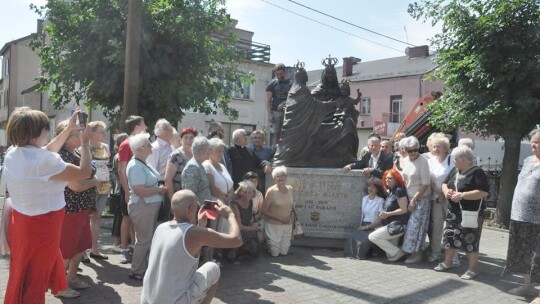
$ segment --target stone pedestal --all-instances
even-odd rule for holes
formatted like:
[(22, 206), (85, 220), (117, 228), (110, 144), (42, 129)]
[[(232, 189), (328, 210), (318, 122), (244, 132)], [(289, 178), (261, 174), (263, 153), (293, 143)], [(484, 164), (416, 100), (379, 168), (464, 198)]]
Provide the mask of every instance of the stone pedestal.
[[(296, 244), (329, 247), (337, 247), (342, 246), (343, 239), (347, 238), (351, 230), (358, 226), (361, 213), (361, 198), (367, 194), (366, 185), (367, 178), (359, 171), (355, 170), (346, 174), (340, 169), (304, 168), (287, 168), (287, 183), (293, 187), (295, 208), (307, 239), (295, 241)], [(266, 180), (272, 181), (271, 178)]]

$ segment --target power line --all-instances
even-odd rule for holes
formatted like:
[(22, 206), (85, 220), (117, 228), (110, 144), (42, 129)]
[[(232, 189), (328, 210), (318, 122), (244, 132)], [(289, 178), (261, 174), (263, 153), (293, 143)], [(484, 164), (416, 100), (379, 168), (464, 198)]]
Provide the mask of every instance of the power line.
[(338, 31), (355, 37), (369, 42), (386, 48), (394, 50), (400, 53), (403, 53), (403, 50), (400, 50), (380, 43), (370, 40), (349, 32), (321, 22), (317, 20), (311, 18), (300, 14), (280, 6), (269, 2), (265, 0), (261, 0), (261, 1), (278, 8), (301, 17), (320, 24), (322, 25)]
[(407, 42), (403, 41), (397, 39), (377, 32), (357, 25), (339, 18), (333, 16), (307, 6), (292, 0), (288, 1), (291, 2), (297, 5), (316, 12), (323, 15), (328, 17), (339, 21), (355, 27), (369, 32), (392, 40), (401, 43), (411, 46), (415, 46)]

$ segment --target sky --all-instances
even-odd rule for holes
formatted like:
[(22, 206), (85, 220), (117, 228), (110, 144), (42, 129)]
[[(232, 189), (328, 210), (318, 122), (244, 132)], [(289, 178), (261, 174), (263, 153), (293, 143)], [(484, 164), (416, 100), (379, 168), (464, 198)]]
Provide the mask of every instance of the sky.
[[(289, 0), (227, 0), (227, 9), (231, 17), (238, 20), (237, 27), (254, 33), (253, 41), (271, 46), (271, 63), (283, 63), (290, 67), (298, 61), (304, 62), (307, 70), (322, 69), (321, 60), (331, 55), (339, 60), (338, 65), (342, 65), (342, 58), (351, 56), (359, 58), (365, 62), (379, 59), (402, 56), (407, 45), (374, 34), (353, 26), (338, 21), (300, 6)], [(440, 31), (440, 27), (432, 27), (430, 23), (424, 23), (414, 20), (407, 12), (408, 3), (414, 1), (394, 0), (308, 0), (296, 0), (294, 1), (359, 26), (414, 45), (429, 45), (428, 39)], [(2, 0), (0, 14), (0, 47), (12, 40), (20, 38), (35, 32), (37, 15), (29, 9), (29, 3), (43, 5), (47, 0)], [(301, 17), (296, 14), (304, 15), (312, 20)], [(279, 6), (287, 10), (275, 7)], [(349, 35), (341, 31), (353, 34)]]

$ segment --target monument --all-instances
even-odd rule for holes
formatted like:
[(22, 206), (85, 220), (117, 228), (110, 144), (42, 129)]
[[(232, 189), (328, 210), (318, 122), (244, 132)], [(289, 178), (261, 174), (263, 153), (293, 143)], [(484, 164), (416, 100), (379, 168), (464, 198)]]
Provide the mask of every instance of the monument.
[(281, 136), (274, 160), (274, 165), (283, 165), (289, 167), (308, 167), (339, 168), (354, 161), (358, 147), (358, 138), (356, 130), (356, 124), (358, 116), (357, 111), (354, 106), (359, 102), (361, 95), (358, 90), (358, 99), (349, 98), (350, 90), (348, 83), (344, 82), (342, 87), (339, 86), (334, 65), (337, 63), (337, 59), (329, 57), (322, 62), (325, 68), (321, 76), (321, 82), (311, 93), (306, 85), (308, 79), (303, 63), (297, 63), (294, 82), (288, 94), (284, 111), (284, 119)]
[(357, 99), (350, 98), (350, 89), (348, 81), (344, 80), (341, 85), (338, 81), (335, 66), (337, 59), (330, 56), (321, 61), (325, 68), (322, 73), (320, 84), (310, 92), (307, 86), (308, 77), (303, 63), (297, 62), (294, 81), (285, 104), (283, 128), (273, 164), (288, 166), (288, 184), (293, 185), (295, 207), (306, 237), (301, 244), (336, 247), (342, 246), (342, 240), (346, 238), (351, 230), (357, 227), (361, 211), (361, 199), (366, 193), (365, 176), (358, 171), (346, 174), (340, 169), (345, 165), (355, 161), (359, 142), (356, 129), (359, 112), (355, 107), (360, 100), (361, 94), (357, 89)]

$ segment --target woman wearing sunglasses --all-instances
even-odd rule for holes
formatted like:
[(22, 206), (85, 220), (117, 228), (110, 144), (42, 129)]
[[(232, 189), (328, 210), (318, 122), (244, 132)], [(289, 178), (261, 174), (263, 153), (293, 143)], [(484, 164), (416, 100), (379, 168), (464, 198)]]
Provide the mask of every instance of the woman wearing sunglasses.
[(417, 263), (421, 261), (422, 257), (422, 246), (426, 236), (430, 220), (430, 212), (431, 208), (430, 199), (430, 174), (428, 160), (419, 154), (419, 141), (413, 135), (400, 141), (401, 148), (405, 149), (408, 155), (408, 161), (404, 164), (402, 173), (404, 178), (409, 202), (408, 208), (410, 213), (410, 217), (408, 222), (403, 244), (402, 249), (405, 252), (410, 254), (404, 263)]

